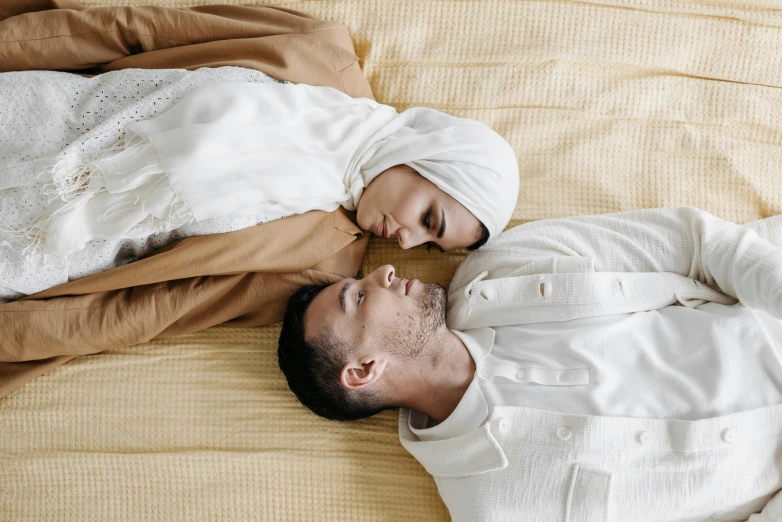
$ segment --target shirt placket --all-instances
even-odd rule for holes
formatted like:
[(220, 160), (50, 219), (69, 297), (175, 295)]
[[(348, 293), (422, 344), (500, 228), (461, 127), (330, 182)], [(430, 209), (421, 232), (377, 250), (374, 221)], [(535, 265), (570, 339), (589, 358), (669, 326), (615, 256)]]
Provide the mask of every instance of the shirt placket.
[(548, 386), (571, 386), (588, 385), (590, 381), (590, 368), (549, 368), (533, 366), (526, 366), (521, 364), (488, 362), (478, 367), (478, 377), (485, 380), (489, 380), (501, 377), (520, 384), (534, 384)]

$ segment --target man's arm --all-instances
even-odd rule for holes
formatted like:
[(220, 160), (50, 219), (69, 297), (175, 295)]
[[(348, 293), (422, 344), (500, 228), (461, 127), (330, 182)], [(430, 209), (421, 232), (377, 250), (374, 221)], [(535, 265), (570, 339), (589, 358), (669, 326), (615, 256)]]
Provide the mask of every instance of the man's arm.
[(706, 212), (690, 207), (676, 207), (538, 221), (518, 226), (505, 232), (481, 249), (467, 257), (455, 275), (448, 297), (457, 299), (466, 286), (484, 271), (488, 272), (484, 280), (539, 274), (574, 272), (669, 272), (718, 287), (723, 293), (738, 299), (746, 306), (763, 310), (782, 318), (782, 248), (760, 237), (753, 228), (757, 228), (780, 245), (779, 221), (763, 220), (751, 228), (724, 221)]

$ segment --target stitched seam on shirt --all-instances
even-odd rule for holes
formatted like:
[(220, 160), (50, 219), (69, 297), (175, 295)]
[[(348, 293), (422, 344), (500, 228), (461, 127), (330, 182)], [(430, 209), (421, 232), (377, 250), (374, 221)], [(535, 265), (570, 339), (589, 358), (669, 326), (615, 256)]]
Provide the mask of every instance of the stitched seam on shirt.
[[(340, 31), (344, 30), (341, 28), (336, 27), (332, 28), (324, 29), (309, 31), (305, 33), (300, 33), (303, 34), (312, 34), (321, 32), (336, 31)], [(285, 33), (288, 34), (298, 34), (296, 33)]]
[[(0, 41), (0, 44), (29, 42), (40, 41), (56, 38), (71, 37), (76, 37), (86, 35), (95, 35), (121, 32), (117, 28), (116, 30), (95, 32), (88, 32), (76, 34), (69, 34), (55, 35), (43, 38), (33, 39), (16, 40)], [(172, 38), (151, 34), (130, 32), (137, 36), (146, 36), (163, 39), (185, 44), (190, 44), (190, 42), (178, 40)]]
[[(93, 35), (115, 33), (120, 32), (120, 30), (116, 29), (109, 31), (99, 31), (74, 34), (67, 34), (55, 35), (43, 38), (31, 39), (16, 40), (0, 41), (0, 44), (7, 43), (14, 43), (40, 41), (56, 38), (69, 37), (76, 37), (86, 35)], [(138, 33), (130, 31), (130, 33), (139, 36), (146, 36), (164, 39), (180, 43), (191, 44), (191, 42), (179, 40), (168, 37), (158, 35), (143, 33)], [(302, 34), (311, 34), (330, 31), (339, 31), (339, 28), (334, 28), (330, 29), (326, 29), (311, 31)], [(298, 34), (296, 33), (284, 33), (287, 34)], [(215, 40), (209, 43), (222, 40)]]
[[(642, 452), (649, 454), (657, 454), (665, 452), (680, 454), (695, 455), (722, 450), (724, 447), (717, 446), (706, 449), (690, 449), (686, 450), (669, 448), (627, 448), (579, 446), (579, 451), (611, 453)], [(782, 433), (777, 433), (746, 440), (732, 444), (734, 448), (743, 445), (750, 445), (755, 444), (759, 441), (763, 442), (767, 442), (775, 439), (782, 440)], [(522, 438), (517, 443), (549, 449), (558, 446), (555, 444)], [(655, 420), (663, 420), (664, 422), (677, 419), (652, 419)], [(612, 418), (604, 416), (591, 416), (593, 417)]]
[(364, 237), (364, 231), (359, 228), (361, 227), (356, 227), (358, 230), (358, 232), (354, 232), (343, 229), (337, 222), (337, 216), (335, 211), (334, 213), (331, 225), (331, 229), (337, 230), (342, 233), (354, 237)]
[(343, 71), (355, 62), (352, 62), (352, 63), (342, 69), (339, 70), (337, 76), (340, 82), (342, 89), (342, 91), (346, 93), (347, 94), (344, 82), (342, 78), (342, 71)]
[[(103, 303), (88, 306), (72, 308), (37, 309), (35, 310), (0, 310), (0, 314), (30, 313), (37, 312), (64, 312), (78, 310), (83, 310), (95, 308), (99, 308), (105, 306), (117, 304), (121, 300), (121, 296), (114, 299), (114, 300)], [(160, 287), (156, 288), (150, 289), (139, 292), (139, 295), (144, 295), (161, 290), (168, 287)], [(59, 296), (51, 299), (73, 297), (75, 296)], [(17, 301), (21, 303), (26, 301)]]
[[(308, 268), (302, 272), (309, 272), (318, 274), (322, 274), (326, 276), (330, 276), (338, 278), (334, 283), (329, 283), (328, 286), (335, 284), (349, 277), (336, 274), (331, 272), (327, 272), (322, 270), (318, 270), (313, 268)], [(295, 274), (297, 273), (292, 273)]]
[(339, 73), (341, 73), (347, 69), (348, 68), (352, 66), (357, 62), (354, 61), (352, 62), (341, 69), (338, 70)]
[(600, 304), (614, 304), (622, 302), (641, 302), (669, 295), (676, 295), (669, 292), (661, 291), (661, 292), (638, 298), (634, 298), (629, 300), (618, 298), (612, 300), (606, 299), (598, 299), (587, 301), (586, 300), (577, 302), (566, 301), (560, 302), (526, 302), (528, 301), (511, 303), (501, 302), (484, 302), (480, 307), (476, 307), (475, 310), (479, 310), (502, 308), (509, 306), (538, 307), (576, 306)]

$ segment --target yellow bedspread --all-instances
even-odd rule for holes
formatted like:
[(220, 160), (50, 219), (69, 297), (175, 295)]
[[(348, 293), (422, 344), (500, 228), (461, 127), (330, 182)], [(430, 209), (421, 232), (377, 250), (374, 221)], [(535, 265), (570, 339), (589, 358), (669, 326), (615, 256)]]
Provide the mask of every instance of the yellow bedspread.
[[(260, 1), (255, 5), (281, 5), (348, 25), (364, 70), (379, 101), (403, 108), (421, 105), (480, 120), (494, 127), (512, 143), (520, 160), (521, 192), (513, 223), (551, 217), (683, 204), (700, 207), (728, 220), (744, 222), (782, 211), (782, 13), (775, 0), (678, 0), (533, 1), (503, 0), (312, 0), (288, 2)], [(344, 424), (321, 421), (296, 403), (276, 365), (276, 327), (247, 330), (214, 328), (203, 333), (80, 358), (35, 381), (0, 402), (0, 520), (127, 520), (436, 521), (449, 519), (432, 480), (397, 442), (395, 413), (388, 412), (368, 421)], [(365, 272), (389, 261), (404, 275), (447, 284), (461, 256), (415, 250), (403, 253), (388, 242), (373, 240), (364, 264)], [(156, 2), (85, 0), (84, 5), (144, 5)], [(177, 6), (235, 2), (168, 0), (156, 5)]]

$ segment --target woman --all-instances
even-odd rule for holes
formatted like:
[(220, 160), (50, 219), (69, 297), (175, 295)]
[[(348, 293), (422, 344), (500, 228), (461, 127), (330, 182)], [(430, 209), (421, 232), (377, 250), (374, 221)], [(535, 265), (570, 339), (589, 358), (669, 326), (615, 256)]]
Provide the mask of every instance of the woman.
[(398, 114), (393, 108), (365, 98), (352, 98), (332, 88), (280, 83), (257, 71), (231, 67), (193, 70), (123, 70), (88, 79), (68, 74), (43, 71), (0, 74), (0, 90), (6, 99), (0, 120), (0, 298), (10, 300), (136, 260), (155, 248), (182, 237), (231, 231), (316, 209), (330, 211), (340, 207), (355, 211), (358, 224), (367, 231), (397, 240), (403, 249), (426, 243), (443, 250), (478, 246), (503, 229), (511, 217), (518, 191), (518, 168), (510, 145), (485, 125), (419, 107)]

